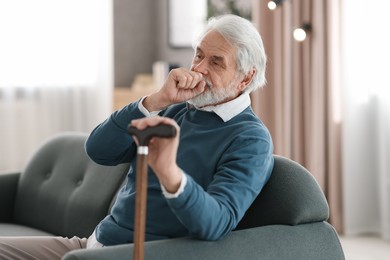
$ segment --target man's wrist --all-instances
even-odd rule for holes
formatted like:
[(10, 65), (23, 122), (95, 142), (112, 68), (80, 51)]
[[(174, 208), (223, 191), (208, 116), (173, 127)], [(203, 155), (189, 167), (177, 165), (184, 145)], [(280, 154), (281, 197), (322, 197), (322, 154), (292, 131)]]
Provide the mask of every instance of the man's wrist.
[(142, 103), (145, 108), (149, 111), (159, 111), (163, 110), (168, 107), (168, 105), (162, 104), (160, 100), (161, 99), (157, 97), (157, 93), (153, 93), (155, 94), (152, 94), (143, 99)]
[(141, 98), (138, 104), (138, 107), (141, 112), (146, 116), (144, 117), (151, 117), (155, 116), (159, 114), (160, 110), (156, 111), (150, 111), (144, 107), (146, 106), (143, 105), (143, 101), (148, 97), (146, 96), (142, 98)]
[(187, 176), (181, 171), (182, 176), (181, 179), (180, 184), (178, 188), (175, 192), (171, 192), (167, 191), (167, 190), (161, 183), (161, 188), (164, 196), (168, 199), (176, 198), (181, 194), (182, 194), (187, 183)]
[(161, 175), (160, 180), (161, 184), (164, 186), (165, 190), (169, 193), (176, 193), (179, 188), (183, 177), (183, 173), (181, 169), (177, 166), (171, 170), (169, 170), (169, 174), (167, 174)]

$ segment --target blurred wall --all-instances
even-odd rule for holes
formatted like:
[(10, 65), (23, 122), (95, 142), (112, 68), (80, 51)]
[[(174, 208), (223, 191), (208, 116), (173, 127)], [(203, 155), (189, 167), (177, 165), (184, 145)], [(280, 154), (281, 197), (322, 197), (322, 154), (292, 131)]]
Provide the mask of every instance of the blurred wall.
[(114, 72), (115, 86), (130, 86), (136, 74), (143, 73), (152, 73), (152, 68), (153, 62), (160, 60), (181, 65), (189, 68), (193, 54), (192, 48), (175, 49), (169, 46), (168, 39), (168, 8), (169, 0), (114, 0)]
[[(169, 46), (168, 37), (169, 29), (168, 31), (169, 7), (168, 9), (169, 4), (169, 0), (159, 0), (154, 2), (156, 2), (157, 12), (157, 16), (158, 22), (156, 27), (158, 28), (157, 35), (158, 50), (156, 58), (160, 60), (166, 61), (170, 63), (174, 63), (189, 68), (190, 66), (193, 55), (193, 51), (192, 47), (186, 48), (174, 48)], [(190, 12), (192, 10), (182, 10)]]

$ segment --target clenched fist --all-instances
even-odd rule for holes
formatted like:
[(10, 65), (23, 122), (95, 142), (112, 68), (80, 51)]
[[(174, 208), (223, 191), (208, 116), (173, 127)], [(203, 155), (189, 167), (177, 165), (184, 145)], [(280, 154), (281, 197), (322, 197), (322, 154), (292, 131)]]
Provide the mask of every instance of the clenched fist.
[(206, 83), (201, 73), (189, 70), (185, 68), (179, 68), (171, 70), (163, 86), (158, 92), (154, 93), (146, 98), (143, 103), (144, 107), (149, 111), (157, 111), (162, 110), (173, 104), (180, 103), (189, 100), (198, 95), (202, 93), (205, 89)]

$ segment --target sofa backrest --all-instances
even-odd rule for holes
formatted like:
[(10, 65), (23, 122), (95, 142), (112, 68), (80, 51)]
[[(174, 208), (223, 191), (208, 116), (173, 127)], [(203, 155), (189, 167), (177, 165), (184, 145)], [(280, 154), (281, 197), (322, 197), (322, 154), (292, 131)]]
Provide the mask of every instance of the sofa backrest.
[(88, 237), (93, 231), (95, 227), (107, 214), (113, 198), (121, 185), (128, 171), (129, 163), (116, 166), (104, 166), (98, 165), (91, 161), (85, 152), (84, 145), (88, 134), (80, 133), (64, 133), (51, 138), (38, 149), (28, 163), (20, 178), (16, 198), (14, 214), (14, 222), (20, 224), (46, 231), (55, 235), (72, 237), (70, 236)]
[(292, 225), (323, 221), (327, 220), (329, 216), (329, 209), (327, 201), (320, 187), (317, 182), (307, 169), (296, 162), (281, 156), (274, 155), (275, 163), (271, 176), (269, 180), (237, 226), (237, 229), (244, 229), (254, 227), (277, 224)]

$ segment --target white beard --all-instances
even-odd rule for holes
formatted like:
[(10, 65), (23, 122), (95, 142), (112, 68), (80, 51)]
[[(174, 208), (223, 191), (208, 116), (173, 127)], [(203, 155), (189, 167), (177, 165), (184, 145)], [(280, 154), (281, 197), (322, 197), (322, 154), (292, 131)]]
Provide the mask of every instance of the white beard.
[(229, 98), (231, 98), (236, 95), (236, 84), (235, 79), (228, 87), (224, 88), (214, 88), (210, 82), (206, 80), (206, 87), (205, 91), (189, 100), (187, 102), (197, 108), (199, 108), (216, 104), (220, 103), (224, 101)]

